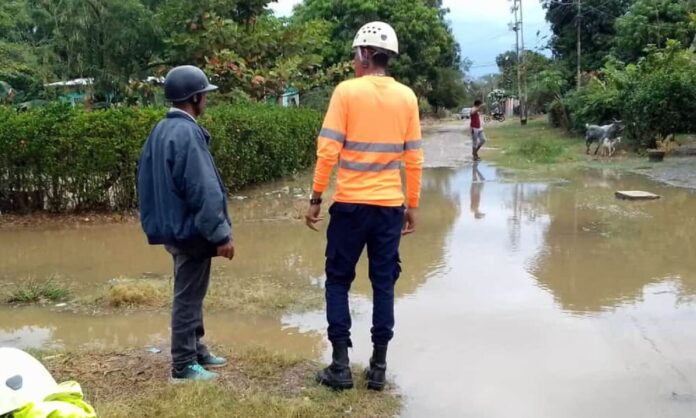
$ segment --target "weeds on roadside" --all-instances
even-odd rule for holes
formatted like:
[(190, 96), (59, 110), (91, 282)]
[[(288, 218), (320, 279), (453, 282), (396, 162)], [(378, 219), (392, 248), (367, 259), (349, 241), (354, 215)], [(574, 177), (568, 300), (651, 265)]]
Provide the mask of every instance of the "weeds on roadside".
[(142, 283), (129, 282), (116, 284), (110, 287), (104, 299), (106, 304), (110, 307), (117, 308), (147, 307), (158, 308), (166, 306), (168, 302), (168, 290), (161, 289), (150, 283)]
[(535, 138), (519, 143), (514, 149), (514, 153), (518, 155), (529, 163), (537, 163), (550, 164), (558, 162), (562, 156), (566, 153), (566, 147), (561, 141), (561, 140)]
[(32, 279), (17, 284), (14, 289), (10, 290), (5, 299), (6, 303), (13, 304), (25, 304), (45, 302), (55, 302), (65, 300), (70, 296), (70, 290), (66, 287), (55, 280), (51, 279), (44, 281), (39, 281)]

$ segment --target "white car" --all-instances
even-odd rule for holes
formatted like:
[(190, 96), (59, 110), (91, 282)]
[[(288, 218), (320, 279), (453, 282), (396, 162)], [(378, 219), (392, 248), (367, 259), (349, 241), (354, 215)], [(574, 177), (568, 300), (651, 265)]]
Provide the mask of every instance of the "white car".
[(460, 120), (461, 118), (462, 120), (466, 119), (470, 119), (471, 115), (471, 108), (463, 108), (458, 115)]

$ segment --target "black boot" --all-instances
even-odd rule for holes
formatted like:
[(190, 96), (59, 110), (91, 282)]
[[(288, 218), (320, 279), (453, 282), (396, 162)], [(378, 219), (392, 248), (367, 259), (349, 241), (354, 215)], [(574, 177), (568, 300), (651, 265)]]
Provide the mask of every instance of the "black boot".
[(381, 391), (384, 389), (386, 382), (386, 371), (387, 363), (386, 365), (387, 345), (375, 345), (374, 348), (372, 357), (370, 360), (370, 365), (366, 372), (366, 376), (369, 390)]
[(342, 390), (351, 389), (354, 387), (348, 354), (348, 343), (339, 343), (337, 344), (333, 344), (332, 362), (330, 366), (324, 369), (317, 374), (317, 382), (323, 385), (336, 390)]

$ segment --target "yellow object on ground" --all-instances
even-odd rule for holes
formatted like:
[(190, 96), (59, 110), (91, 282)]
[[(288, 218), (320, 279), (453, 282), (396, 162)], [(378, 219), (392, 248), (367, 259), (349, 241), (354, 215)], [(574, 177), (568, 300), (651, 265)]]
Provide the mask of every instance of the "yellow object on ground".
[(82, 390), (78, 382), (65, 382), (57, 386), (54, 392), (48, 395), (44, 400), (30, 403), (20, 409), (15, 411), (9, 415), (12, 418), (97, 418), (94, 408), (85, 402)]

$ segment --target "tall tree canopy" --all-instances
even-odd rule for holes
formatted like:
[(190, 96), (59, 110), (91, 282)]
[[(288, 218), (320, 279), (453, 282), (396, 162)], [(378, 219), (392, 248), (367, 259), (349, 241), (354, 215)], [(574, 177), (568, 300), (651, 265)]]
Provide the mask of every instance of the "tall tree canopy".
[(204, 67), (221, 87), (223, 95), (250, 97), (265, 101), (291, 87), (306, 91), (317, 87), (328, 88), (347, 76), (350, 60), (350, 44), (358, 28), (366, 22), (379, 19), (392, 23), (400, 36), (402, 54), (393, 61), (392, 73), (438, 107), (456, 106), (462, 95), (467, 62), (460, 59), (459, 47), (445, 18), (447, 11), (440, 0), (305, 0), (292, 19), (278, 18), (267, 8), (274, 0), (1, 0), (0, 8), (0, 79), (29, 96), (40, 96), (44, 83), (79, 78), (93, 78), (92, 94), (101, 95), (112, 93), (125, 99), (138, 89), (151, 90), (138, 81), (152, 75), (161, 75), (174, 65), (192, 64)]
[(448, 11), (442, 7), (442, 0), (306, 0), (295, 9), (293, 20), (302, 22), (319, 19), (328, 21), (331, 26), (331, 47), (324, 57), (326, 65), (344, 61), (350, 57), (351, 44), (357, 31), (363, 24), (377, 20), (385, 21), (394, 27), (399, 37), (400, 45), (400, 55), (392, 62), (390, 72), (401, 81), (413, 87), (418, 95), (428, 97), (435, 106), (444, 103), (441, 93), (445, 87), (434, 85), (441, 81), (447, 85), (453, 81), (451, 72), (442, 71), (446, 69), (459, 70), (461, 60), (459, 47), (445, 18)]
[(45, 61), (50, 62), (52, 71), (59, 78), (89, 77), (95, 79), (100, 90), (107, 91), (117, 89), (120, 84), (127, 83), (130, 78), (142, 75), (150, 62), (160, 49), (160, 37), (151, 12), (138, 0), (66, 0), (59, 2), (48, 0), (28, 0), (26, 5), (33, 19), (32, 41), (43, 55)]
[(617, 20), (617, 31), (616, 52), (618, 57), (630, 62), (634, 62), (644, 55), (645, 48), (649, 45), (654, 45), (660, 48), (664, 48), (669, 38), (680, 42), (682, 46), (690, 46), (693, 42), (696, 35), (696, 23), (693, 18), (693, 14), (696, 13), (696, 0), (636, 0), (626, 15)]
[[(507, 90), (511, 95), (517, 95), (518, 88), (517, 75), (518, 61), (516, 51), (507, 51), (497, 56), (496, 61), (501, 75), (500, 82), (500, 88)], [(525, 61), (525, 66), (528, 79), (532, 79), (537, 74), (548, 69), (552, 65), (552, 61), (547, 57), (542, 54), (535, 51), (527, 50), (523, 52)]]
[(602, 67), (607, 56), (611, 53), (615, 46), (616, 36), (615, 23), (617, 18), (624, 15), (628, 10), (633, 0), (582, 0), (581, 14), (578, 13), (578, 0), (569, 1), (551, 0), (541, 0), (546, 12), (546, 18), (550, 24), (553, 35), (550, 44), (555, 57), (565, 64), (568, 69), (574, 69), (577, 65), (577, 25), (579, 21), (581, 27), (582, 55), (581, 63), (584, 70), (589, 71), (596, 70)]

